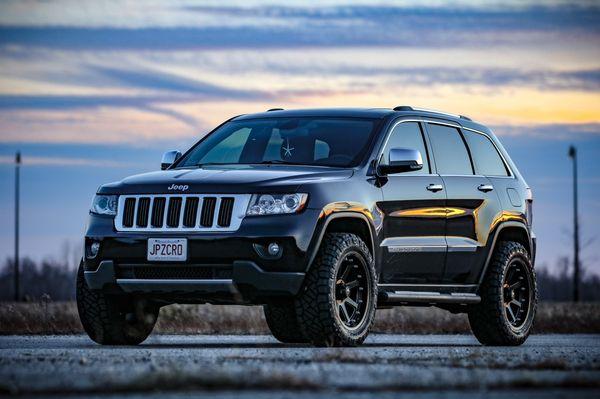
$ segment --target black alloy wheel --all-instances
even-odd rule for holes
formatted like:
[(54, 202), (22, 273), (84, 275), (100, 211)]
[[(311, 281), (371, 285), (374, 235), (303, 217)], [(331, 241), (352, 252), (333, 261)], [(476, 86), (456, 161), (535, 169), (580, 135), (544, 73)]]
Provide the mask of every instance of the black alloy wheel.
[(515, 329), (519, 329), (527, 319), (528, 314), (531, 307), (531, 286), (526, 267), (520, 259), (514, 259), (509, 265), (506, 271), (502, 292), (505, 312), (505, 316), (510, 325)]
[(369, 305), (371, 283), (369, 279), (370, 275), (367, 271), (367, 266), (363, 257), (358, 252), (350, 252), (342, 261), (337, 273), (335, 288), (335, 297), (337, 305), (337, 315), (345, 327), (351, 330), (359, 327), (364, 320)]

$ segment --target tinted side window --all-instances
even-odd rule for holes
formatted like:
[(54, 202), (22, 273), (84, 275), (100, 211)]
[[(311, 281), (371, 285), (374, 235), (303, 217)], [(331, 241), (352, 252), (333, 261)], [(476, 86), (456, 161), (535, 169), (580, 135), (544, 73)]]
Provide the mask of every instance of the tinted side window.
[(438, 173), (443, 174), (469, 175), (473, 174), (469, 156), (459, 131), (455, 128), (447, 126), (432, 124), (428, 124), (428, 131)]
[(385, 148), (384, 149), (382, 164), (389, 165), (389, 151), (393, 148), (409, 148), (419, 150), (423, 161), (423, 168), (419, 170), (402, 173), (405, 174), (429, 174), (430, 172), (429, 164), (426, 150), (420, 126), (415, 122), (405, 122), (397, 125), (391, 133)]
[(464, 136), (469, 146), (472, 158), (475, 165), (476, 173), (488, 176), (507, 176), (508, 174), (506, 167), (497, 150), (489, 138), (481, 134), (468, 131), (464, 131)]

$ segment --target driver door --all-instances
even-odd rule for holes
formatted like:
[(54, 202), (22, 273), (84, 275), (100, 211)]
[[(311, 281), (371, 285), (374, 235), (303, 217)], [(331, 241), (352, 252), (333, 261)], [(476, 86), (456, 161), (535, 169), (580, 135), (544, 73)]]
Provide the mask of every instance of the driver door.
[(387, 175), (382, 184), (383, 200), (379, 205), (384, 214), (383, 231), (384, 239), (381, 244), (383, 256), (381, 283), (390, 285), (399, 284), (437, 284), (442, 280), (446, 254), (445, 230), (446, 226), (445, 210), (446, 198), (443, 181), (438, 174), (432, 174), (431, 158), (427, 149), (423, 128), (420, 122), (412, 121), (402, 121), (394, 126), (385, 145), (381, 161), (382, 165), (389, 163), (389, 153), (391, 148), (408, 148), (420, 151), (424, 167), (420, 170)]

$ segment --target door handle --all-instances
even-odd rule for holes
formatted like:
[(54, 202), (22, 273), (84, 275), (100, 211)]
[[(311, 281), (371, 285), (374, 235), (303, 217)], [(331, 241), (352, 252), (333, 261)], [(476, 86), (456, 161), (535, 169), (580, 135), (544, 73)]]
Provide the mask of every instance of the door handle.
[(492, 185), (488, 184), (482, 184), (478, 186), (478, 190), (484, 192), (488, 192), (493, 190), (494, 189)]
[(425, 188), (430, 191), (435, 192), (443, 190), (443, 186), (440, 184), (430, 184)]

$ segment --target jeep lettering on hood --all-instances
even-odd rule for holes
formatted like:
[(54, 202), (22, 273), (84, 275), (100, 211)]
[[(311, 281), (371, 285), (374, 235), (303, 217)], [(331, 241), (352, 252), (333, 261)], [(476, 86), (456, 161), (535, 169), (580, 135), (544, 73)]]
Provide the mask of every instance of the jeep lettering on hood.
[(166, 188), (170, 191), (182, 191), (184, 192), (188, 190), (190, 186), (186, 185), (179, 185), (173, 184)]

